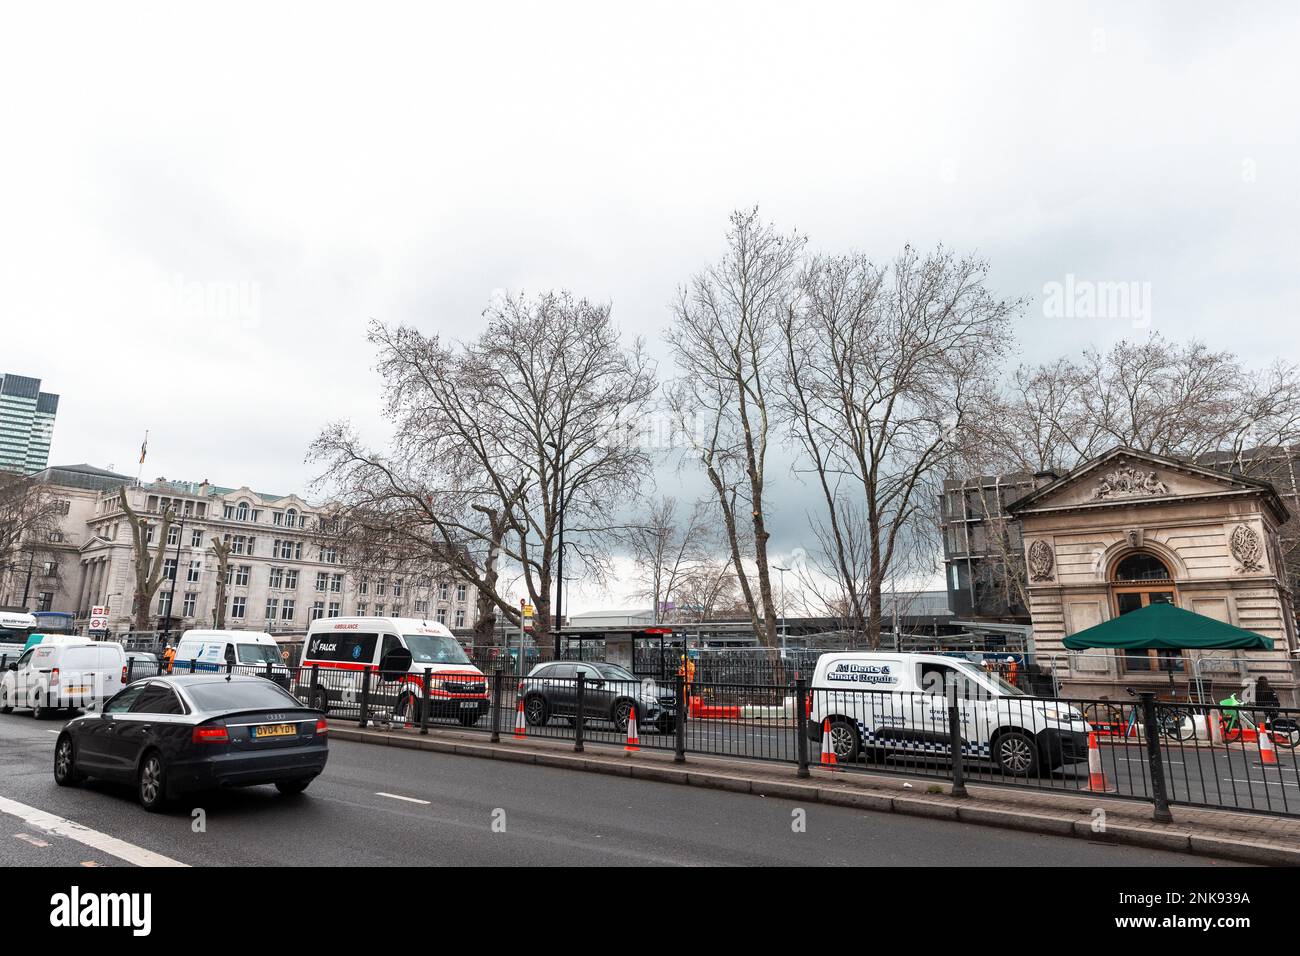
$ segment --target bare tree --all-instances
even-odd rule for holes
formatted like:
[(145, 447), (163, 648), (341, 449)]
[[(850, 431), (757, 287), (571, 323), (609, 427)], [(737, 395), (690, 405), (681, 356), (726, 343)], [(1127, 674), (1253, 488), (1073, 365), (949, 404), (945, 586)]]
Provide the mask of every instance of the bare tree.
[(21, 573), (25, 577), (34, 565), (53, 555), (53, 550), (50, 546), (50, 534), (58, 529), (60, 518), (66, 513), (67, 502), (57, 496), (49, 485), (23, 476), (0, 473), (0, 581)]
[[(786, 362), (783, 395), (792, 433), (804, 456), (795, 468), (813, 475), (826, 505), (825, 539), (838, 579), (844, 583), (853, 621), (861, 621), (869, 645), (879, 646), (883, 591), (902, 546), (917, 535), (918, 520), (932, 497), (933, 479), (968, 440), (972, 413), (986, 403), (989, 378), (1007, 348), (1010, 320), (1021, 304), (997, 299), (986, 288), (987, 263), (974, 257), (959, 257), (941, 248), (924, 256), (909, 247), (883, 269), (861, 255), (813, 258), (800, 275), (801, 300), (781, 321)], [(858, 567), (865, 547), (865, 576)]]
[[(667, 337), (680, 373), (667, 395), (675, 426), (686, 442), (692, 459), (705, 471), (721, 510), (734, 572), (749, 617), (760, 643), (771, 648), (777, 645), (777, 626), (767, 553), (769, 534), (765, 510), (767, 452), (779, 426), (774, 392), (782, 360), (780, 321), (790, 307), (794, 279), (804, 241), (798, 234), (782, 235), (754, 209), (732, 213), (726, 254), (719, 263), (692, 278), (673, 304), (674, 321)], [(752, 548), (757, 594), (743, 555), (747, 546)]]
[(135, 584), (132, 601), (133, 628), (137, 631), (149, 630), (150, 609), (153, 598), (162, 582), (168, 534), (175, 517), (174, 511), (170, 507), (163, 512), (152, 555), (149, 546), (150, 520), (136, 513), (129, 504), (126, 488), (122, 487), (119, 491), (119, 500), (132, 532)]
[(696, 563), (704, 557), (703, 548), (708, 532), (704, 502), (697, 502), (684, 519), (678, 515), (678, 501), (672, 497), (664, 497), (650, 503), (649, 511), (629, 530), (627, 537), (642, 589), (636, 595), (650, 600), (658, 621), (666, 612), (682, 581)]
[(221, 537), (213, 536), (210, 540), (217, 563), (216, 591), (212, 611), (214, 628), (218, 630), (224, 629), (226, 621), (227, 605), (227, 591), (229, 576), (229, 559), (231, 552), (230, 535), (225, 535)]
[(672, 617), (681, 622), (701, 623), (748, 614), (749, 609), (740, 592), (734, 566), (730, 559), (708, 558), (694, 563), (682, 573), (677, 586), (678, 602)]
[(553, 591), (558, 572), (561, 513), (564, 521), (565, 560), (600, 580), (607, 566), (609, 544), (622, 529), (617, 509), (648, 471), (648, 455), (629, 439), (655, 390), (654, 372), (639, 340), (624, 348), (607, 306), (561, 293), (548, 293), (535, 298), (517, 297), (501, 301), (487, 311), (487, 329), (470, 343), (450, 343), (408, 327), (371, 324), (370, 340), (379, 350), (378, 370), (385, 384), (385, 405), (396, 436), (387, 453), (367, 448), (344, 422), (327, 428), (313, 445), (311, 456), (327, 466), (322, 477), (352, 531), (371, 537), (392, 535), (394, 544), (444, 562), (478, 590), (479, 602), (518, 626), (521, 610), (500, 583), (514, 571), (537, 612), (534, 635), (541, 644), (551, 635)]

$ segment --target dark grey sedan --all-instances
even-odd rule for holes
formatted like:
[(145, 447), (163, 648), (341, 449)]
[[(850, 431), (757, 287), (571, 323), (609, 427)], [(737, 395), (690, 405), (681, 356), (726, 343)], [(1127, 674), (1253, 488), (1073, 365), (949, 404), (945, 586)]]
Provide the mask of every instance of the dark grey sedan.
[(274, 783), (283, 794), (300, 794), (324, 768), (328, 757), (327, 725), (320, 712), (307, 708), (276, 684), (255, 676), (205, 674), (156, 677), (132, 683), (107, 701), (100, 712), (79, 716), (64, 727), (55, 744), (54, 774), (57, 785), (73, 786), (90, 777), (134, 784), (140, 804), (149, 812), (161, 809), (169, 798), (187, 791)]

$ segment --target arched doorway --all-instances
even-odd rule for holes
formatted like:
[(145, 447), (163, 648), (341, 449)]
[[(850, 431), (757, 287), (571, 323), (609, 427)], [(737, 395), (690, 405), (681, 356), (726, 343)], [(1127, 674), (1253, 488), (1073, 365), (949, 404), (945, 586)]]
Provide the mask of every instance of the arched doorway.
[[(1178, 604), (1176, 588), (1167, 564), (1159, 557), (1147, 551), (1138, 551), (1125, 554), (1113, 566), (1110, 577), (1110, 584), (1113, 614), (1119, 616), (1156, 603)], [(1149, 673), (1155, 671), (1182, 672), (1186, 669), (1183, 652), (1175, 650), (1129, 652), (1122, 657), (1124, 672)]]

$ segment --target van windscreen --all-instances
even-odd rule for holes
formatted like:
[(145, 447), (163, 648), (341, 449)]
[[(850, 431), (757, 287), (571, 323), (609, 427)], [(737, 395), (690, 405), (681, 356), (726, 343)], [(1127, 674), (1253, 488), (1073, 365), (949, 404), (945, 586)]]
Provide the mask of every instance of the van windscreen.
[(252, 664), (281, 663), (282, 659), (278, 648), (270, 645), (254, 644), (237, 644), (238, 663), (242, 664)]
[(419, 664), (467, 664), (471, 663), (458, 642), (454, 637), (434, 635), (402, 635), (412, 656), (412, 662)]

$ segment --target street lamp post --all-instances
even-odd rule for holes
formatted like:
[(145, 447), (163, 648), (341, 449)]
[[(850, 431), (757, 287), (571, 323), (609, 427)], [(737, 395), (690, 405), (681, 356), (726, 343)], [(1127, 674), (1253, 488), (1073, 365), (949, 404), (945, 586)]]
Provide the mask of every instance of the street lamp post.
[(183, 541), (185, 522), (183, 513), (182, 514), (178, 532), (176, 549), (167, 605), (167, 614), (164, 620), (163, 641), (164, 647), (169, 643), (171, 624), (174, 613), (174, 602), (176, 583), (179, 573), (179, 563), (181, 547)]
[(786, 598), (784, 580), (784, 574), (791, 568), (773, 565), (773, 568), (779, 571), (781, 594), (781, 656), (783, 660), (786, 656), (786, 638), (787, 634), (786, 611)]

